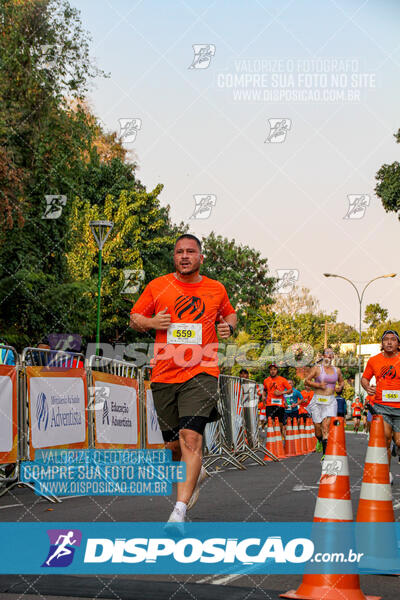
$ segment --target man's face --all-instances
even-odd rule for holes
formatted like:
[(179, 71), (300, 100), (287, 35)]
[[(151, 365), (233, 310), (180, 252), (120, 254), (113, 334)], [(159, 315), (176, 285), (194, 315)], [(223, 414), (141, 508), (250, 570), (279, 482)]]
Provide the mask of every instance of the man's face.
[(175, 268), (178, 273), (184, 275), (189, 275), (198, 271), (204, 259), (195, 240), (184, 238), (175, 244), (174, 257)]
[(390, 353), (395, 352), (397, 351), (399, 347), (399, 343), (397, 338), (394, 334), (390, 333), (385, 335), (382, 341), (383, 348), (385, 352), (389, 352)]
[(269, 369), (269, 372), (271, 377), (275, 377), (277, 375), (278, 371), (277, 367), (273, 366), (272, 365)]
[(247, 372), (241, 372), (240, 375), (241, 378), (249, 379), (249, 373)]

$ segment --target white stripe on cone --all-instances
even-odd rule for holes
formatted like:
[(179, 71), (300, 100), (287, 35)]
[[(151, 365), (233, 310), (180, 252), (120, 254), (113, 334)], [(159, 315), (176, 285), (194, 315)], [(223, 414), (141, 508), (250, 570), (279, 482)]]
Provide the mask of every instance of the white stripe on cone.
[(349, 476), (349, 472), (348, 463), (347, 457), (340, 455), (326, 455), (322, 464), (322, 474), (327, 475)]
[(367, 463), (388, 464), (387, 448), (375, 447), (368, 446), (365, 462)]
[(360, 498), (366, 500), (388, 501), (392, 501), (392, 495), (391, 488), (390, 484), (383, 484), (369, 483), (363, 482), (361, 487)]
[(315, 518), (322, 518), (334, 521), (353, 521), (353, 516), (351, 500), (334, 499), (322, 498), (318, 497), (317, 500), (314, 515)]

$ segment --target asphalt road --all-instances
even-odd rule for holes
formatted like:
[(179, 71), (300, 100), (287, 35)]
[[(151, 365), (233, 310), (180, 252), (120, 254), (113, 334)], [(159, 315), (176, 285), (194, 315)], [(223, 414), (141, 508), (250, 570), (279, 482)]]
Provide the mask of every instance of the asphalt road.
[[(0, 598), (6, 600), (50, 600), (98, 598), (129, 600), (216, 600), (227, 597), (231, 600), (276, 600), (283, 591), (299, 587), (301, 575), (235, 575), (75, 576), (50, 575), (46, 576), (30, 576), (2, 575), (0, 579)], [(291, 458), (262, 467), (249, 463), (246, 472), (228, 468), (215, 470), (203, 486), (199, 501), (189, 515), (192, 522), (225, 521), (312, 521), (318, 489), (317, 482), (321, 472), (320, 455), (312, 455)], [(61, 504), (50, 504), (25, 488), (15, 488), (0, 500), (0, 521), (80, 522), (113, 521), (158, 521), (167, 519), (174, 502), (171, 497), (80, 497), (64, 499)], [(351, 434), (346, 435), (354, 515), (357, 509), (367, 438), (362, 434)], [(361, 576), (361, 587), (365, 594), (382, 596), (386, 600), (398, 600), (400, 596), (400, 577)], [(400, 520), (400, 466), (395, 458), (392, 468), (395, 479), (393, 490), (396, 520)]]

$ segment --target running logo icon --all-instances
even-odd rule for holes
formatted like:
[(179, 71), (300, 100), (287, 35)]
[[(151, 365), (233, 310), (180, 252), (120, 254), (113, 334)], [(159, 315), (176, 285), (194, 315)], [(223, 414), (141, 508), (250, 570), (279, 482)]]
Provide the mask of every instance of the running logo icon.
[(367, 208), (370, 204), (370, 196), (366, 194), (352, 194), (347, 196), (349, 204), (348, 210), (346, 214), (343, 218), (346, 219), (360, 219), (364, 217)]
[(142, 120), (139, 118), (119, 118), (119, 124), (120, 128), (119, 135), (121, 139), (124, 143), (133, 143), (136, 139), (137, 133), (141, 128), (142, 124)]
[(47, 399), (45, 394), (42, 392), (38, 394), (36, 401), (36, 411), (37, 423), (38, 429), (46, 431), (48, 426), (49, 414), (49, 409)]
[(209, 66), (212, 58), (215, 54), (216, 50), (216, 46), (212, 44), (195, 44), (192, 46), (194, 53), (194, 57), (189, 69), (207, 69)]
[(216, 204), (216, 195), (210, 194), (197, 194), (193, 196), (195, 203), (195, 207), (190, 219), (207, 219), (211, 214), (213, 208)]
[(61, 216), (63, 207), (66, 205), (67, 200), (67, 196), (63, 195), (46, 195), (45, 198), (46, 202), (46, 206), (44, 214), (42, 215), (42, 219), (57, 219)]
[(123, 294), (134, 294), (138, 292), (141, 286), (141, 285), (145, 278), (145, 270), (124, 269), (123, 271), (125, 280), (123, 287), (120, 293)]
[(67, 530), (56, 529), (52, 530), (47, 530), (50, 542), (50, 546), (48, 554), (44, 562), (41, 566), (44, 567), (67, 567), (72, 563), (76, 547), (80, 546), (82, 538), (82, 534), (80, 530)]
[(295, 269), (278, 269), (277, 272), (278, 278), (276, 292), (284, 294), (289, 293), (293, 290), (295, 285), (298, 280), (299, 276), (299, 271)]
[(278, 119), (274, 118), (275, 119), (268, 119), (269, 127), (270, 129), (269, 134), (264, 143), (281, 143), (285, 141), (288, 132), (291, 128), (291, 119), (285, 118)]

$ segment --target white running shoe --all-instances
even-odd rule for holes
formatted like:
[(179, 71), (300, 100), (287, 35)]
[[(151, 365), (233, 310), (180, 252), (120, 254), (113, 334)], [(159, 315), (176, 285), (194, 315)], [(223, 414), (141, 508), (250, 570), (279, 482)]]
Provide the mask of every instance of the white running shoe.
[(183, 537), (184, 535), (185, 518), (181, 512), (176, 508), (174, 508), (167, 522), (164, 527), (164, 531), (169, 535), (176, 537)]
[(188, 502), (187, 506), (187, 510), (190, 510), (194, 506), (198, 499), (201, 485), (208, 477), (210, 477), (209, 473), (207, 472), (204, 466), (202, 466), (200, 472), (200, 473), (191, 497)]
[(392, 473), (390, 472), (389, 471), (389, 477), (390, 483), (392, 486), (394, 481)]

